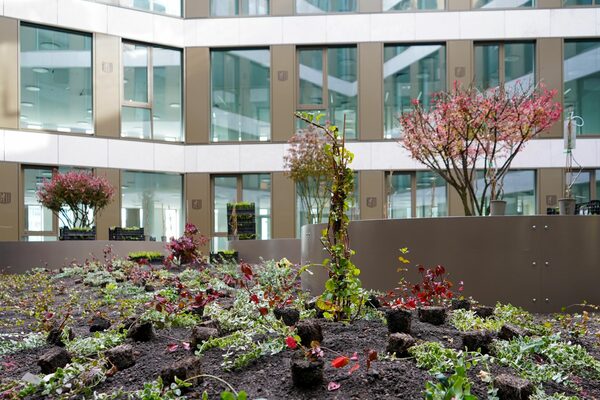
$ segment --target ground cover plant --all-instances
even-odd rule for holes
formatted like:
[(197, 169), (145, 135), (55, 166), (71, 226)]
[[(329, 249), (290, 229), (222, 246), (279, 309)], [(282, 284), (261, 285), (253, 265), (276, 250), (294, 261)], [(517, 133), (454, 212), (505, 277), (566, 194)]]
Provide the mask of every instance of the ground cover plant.
[[(301, 291), (299, 276), (304, 270), (286, 260), (273, 260), (254, 265), (238, 263), (153, 266), (143, 260), (114, 259), (109, 249), (103, 258), (53, 271), (35, 269), (24, 275), (0, 275), (0, 399), (307, 399), (318, 398), (345, 399), (389, 398), (408, 399), (506, 399), (507, 385), (519, 386), (532, 399), (600, 399), (600, 324), (596, 308), (583, 304), (556, 315), (535, 315), (506, 303), (487, 308), (461, 298), (460, 285), (452, 286), (444, 269), (422, 266), (422, 283), (400, 285), (406, 290), (379, 299), (371, 296), (352, 321), (336, 322), (333, 316), (327, 320), (313, 295)], [(407, 313), (411, 324), (401, 333), (389, 324), (391, 309)], [(447, 316), (442, 322), (428, 321), (423, 309), (439, 307)], [(420, 268), (407, 261), (402, 252), (403, 268)]]

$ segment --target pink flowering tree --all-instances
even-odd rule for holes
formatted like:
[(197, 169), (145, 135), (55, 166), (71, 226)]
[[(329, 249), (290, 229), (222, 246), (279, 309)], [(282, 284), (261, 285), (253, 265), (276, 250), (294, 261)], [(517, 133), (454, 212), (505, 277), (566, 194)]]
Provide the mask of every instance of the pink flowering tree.
[(115, 190), (104, 177), (97, 176), (85, 171), (72, 171), (65, 173), (54, 173), (51, 180), (45, 180), (37, 192), (37, 197), (40, 203), (57, 215), (68, 228), (82, 228), (87, 229), (92, 227), (98, 213), (108, 205), (113, 199)]
[(434, 93), (430, 109), (426, 110), (418, 100), (413, 100), (413, 110), (399, 117), (403, 133), (400, 142), (413, 158), (436, 172), (456, 190), (462, 201), (465, 215), (485, 215), (488, 199), (497, 200), (502, 194), (502, 184), (513, 160), (531, 139), (536, 138), (560, 119), (562, 109), (560, 103), (553, 100), (557, 90), (548, 90), (542, 85), (527, 88), (517, 85), (509, 90), (502, 86), (482, 92), (471, 86), (464, 88), (455, 82), (453, 91)]
[(307, 212), (307, 223), (310, 224), (322, 222), (324, 209), (329, 202), (332, 180), (332, 170), (325, 151), (325, 145), (330, 142), (329, 138), (313, 125), (308, 125), (305, 129), (298, 131), (288, 142), (290, 146), (284, 158), (285, 168), (289, 177), (293, 180), (296, 185), (298, 196)]

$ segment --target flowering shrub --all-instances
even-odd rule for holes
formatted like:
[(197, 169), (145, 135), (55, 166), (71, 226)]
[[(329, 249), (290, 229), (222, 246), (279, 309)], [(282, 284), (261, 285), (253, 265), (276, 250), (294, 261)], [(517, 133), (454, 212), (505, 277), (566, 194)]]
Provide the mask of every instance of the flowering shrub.
[[(56, 214), (63, 222), (67, 226), (71, 228), (90, 228), (97, 214), (112, 201), (114, 194), (114, 189), (105, 178), (83, 171), (72, 171), (65, 173), (55, 173), (51, 180), (45, 180), (37, 192), (37, 198), (42, 205)], [(89, 218), (91, 212), (94, 218)]]
[[(514, 158), (524, 147), (526, 143), (553, 125), (561, 117), (562, 106), (553, 100), (557, 90), (548, 90), (542, 85), (535, 88), (524, 88), (519, 85), (508, 91), (502, 86), (481, 92), (474, 87), (463, 88), (455, 82), (453, 91), (435, 93), (428, 112), (418, 100), (413, 100), (413, 110), (399, 117), (403, 133), (400, 142), (413, 158), (436, 172), (457, 191), (463, 204), (465, 215), (484, 215), (487, 198), (497, 199), (502, 192), (502, 182)], [(484, 173), (481, 180), (477, 173), (478, 169)]]
[(186, 223), (183, 236), (177, 239), (171, 238), (170, 242), (165, 246), (170, 253), (163, 263), (167, 266), (176, 265), (190, 265), (200, 267), (205, 264), (205, 258), (200, 251), (200, 247), (204, 246), (208, 243), (208, 239), (204, 236), (200, 235), (197, 227), (191, 223)]

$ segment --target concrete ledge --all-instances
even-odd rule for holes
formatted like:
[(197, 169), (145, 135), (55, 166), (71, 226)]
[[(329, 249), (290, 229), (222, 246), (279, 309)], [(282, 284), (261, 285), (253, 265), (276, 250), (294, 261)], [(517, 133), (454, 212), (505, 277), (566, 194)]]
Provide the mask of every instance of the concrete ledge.
[[(364, 287), (384, 291), (393, 289), (402, 276), (397, 270), (400, 266), (409, 269), (404, 275), (409, 282), (417, 283), (420, 279), (415, 265), (433, 266), (444, 265), (454, 283), (464, 280), (464, 295), (493, 306), (497, 301), (514, 304), (536, 312), (558, 312), (562, 307), (586, 301), (600, 305), (600, 292), (597, 288), (600, 277), (600, 216), (533, 216), (528, 217), (456, 217), (421, 219), (357, 221), (350, 224), (351, 247), (357, 252), (352, 261), (362, 270), (360, 277)], [(302, 229), (302, 264), (321, 263), (325, 256), (319, 238), (324, 225), (306, 225)], [(313, 267), (314, 275), (303, 275), (303, 286), (314, 294), (322, 293), (327, 274), (323, 268)], [(401, 247), (408, 247), (410, 252), (406, 257), (412, 263), (404, 265), (398, 261)]]
[(51, 269), (57, 269), (75, 262), (83, 263), (87, 259), (103, 259), (106, 246), (111, 246), (113, 255), (126, 258), (129, 252), (146, 251), (153, 251), (165, 253), (165, 243), (161, 242), (139, 241), (109, 241), (96, 240), (92, 241), (67, 241), (45, 242), (0, 242), (0, 273), (22, 273), (36, 267), (41, 267)]

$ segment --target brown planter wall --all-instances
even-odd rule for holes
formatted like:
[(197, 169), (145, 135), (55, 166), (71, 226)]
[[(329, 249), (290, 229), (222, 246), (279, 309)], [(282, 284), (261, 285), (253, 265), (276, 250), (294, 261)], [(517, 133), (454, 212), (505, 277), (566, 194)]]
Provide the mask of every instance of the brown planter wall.
[[(600, 216), (533, 216), (529, 217), (454, 217), (433, 219), (376, 220), (352, 222), (350, 226), (351, 247), (357, 252), (352, 261), (362, 270), (360, 277), (364, 287), (384, 291), (394, 288), (401, 276), (397, 269), (401, 264), (398, 260), (400, 247), (409, 247), (410, 253), (406, 256), (411, 262), (406, 279), (416, 283), (419, 278), (415, 265), (422, 264), (427, 266), (444, 265), (455, 283), (463, 279), (465, 286), (464, 294), (486, 304), (494, 305), (497, 301), (514, 304), (535, 312), (555, 312), (566, 306), (584, 301), (600, 305)], [(302, 228), (302, 264), (320, 263), (325, 256), (319, 238), (324, 225), (307, 225)], [(323, 268), (313, 267), (314, 275), (303, 275), (303, 286), (314, 294), (321, 293), (327, 276)]]
[(145, 251), (155, 251), (165, 253), (165, 243), (161, 242), (108, 241), (97, 240), (93, 241), (67, 241), (45, 242), (0, 242), (0, 273), (21, 273), (36, 267), (42, 267), (50, 269), (58, 269), (75, 261), (82, 263), (87, 259), (94, 257), (102, 260), (104, 256), (103, 252), (107, 245), (111, 245), (113, 255), (125, 258), (130, 252)]
[(300, 264), (300, 239), (274, 239), (272, 240), (234, 240), (228, 242), (228, 248), (238, 251), (240, 261), (244, 261), (252, 264), (259, 263), (261, 257), (265, 260), (278, 260), (286, 258), (293, 263)]

